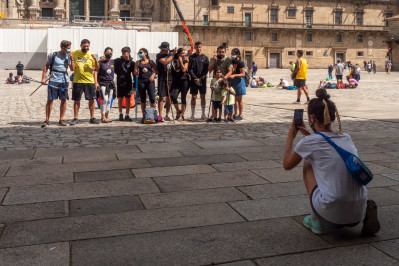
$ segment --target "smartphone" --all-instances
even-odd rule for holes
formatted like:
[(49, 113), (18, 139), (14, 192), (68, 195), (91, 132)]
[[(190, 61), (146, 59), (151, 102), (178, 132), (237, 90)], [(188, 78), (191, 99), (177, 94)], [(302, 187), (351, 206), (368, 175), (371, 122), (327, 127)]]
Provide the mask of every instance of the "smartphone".
[(295, 126), (297, 130), (299, 126), (303, 126), (303, 117), (304, 109), (295, 109), (294, 118), (295, 122)]

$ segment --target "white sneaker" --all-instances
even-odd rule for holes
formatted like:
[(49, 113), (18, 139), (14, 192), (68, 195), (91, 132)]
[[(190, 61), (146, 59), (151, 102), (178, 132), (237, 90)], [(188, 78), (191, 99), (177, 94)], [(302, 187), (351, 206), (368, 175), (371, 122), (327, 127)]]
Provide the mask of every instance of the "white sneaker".
[(196, 118), (193, 116), (191, 116), (189, 120), (190, 121), (194, 121), (192, 122), (196, 121)]

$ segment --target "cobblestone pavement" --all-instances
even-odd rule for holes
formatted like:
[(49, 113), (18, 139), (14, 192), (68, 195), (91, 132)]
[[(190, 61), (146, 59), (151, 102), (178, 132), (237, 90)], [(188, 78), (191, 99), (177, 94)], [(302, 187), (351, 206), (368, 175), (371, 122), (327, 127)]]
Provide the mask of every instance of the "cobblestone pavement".
[[(361, 157), (376, 175), (369, 187), (369, 197), (377, 202), (382, 229), (375, 237), (360, 237), (361, 226), (340, 230), (337, 234), (316, 236), (302, 226), (302, 218), (311, 211), (299, 167), (287, 173), (281, 166), (285, 139), (294, 109), (301, 107), (293, 104), (297, 92), (272, 89), (249, 89), (245, 101), (245, 121), (233, 124), (210, 124), (202, 122), (164, 123), (156, 125), (117, 122), (107, 125), (88, 125), (88, 107), (82, 108), (80, 115), (85, 123), (61, 128), (56, 125), (58, 109), (56, 102), (51, 126), (45, 129), (39, 127), (44, 118), (45, 87), (29, 98), (37, 84), (19, 85), (0, 85), (0, 102), (4, 114), (0, 121), (0, 265), (201, 265), (222, 264), (229, 265), (312, 264), (345, 265), (398, 265), (399, 231), (395, 225), (399, 223), (399, 120), (397, 100), (399, 96), (399, 73), (362, 74), (361, 86), (354, 90), (329, 90), (342, 116), (344, 130), (353, 138)], [(288, 78), (286, 70), (263, 70), (258, 72), (275, 84), (283, 77)], [(312, 96), (320, 79), (326, 75), (326, 71), (310, 69), (309, 85)], [(66, 120), (72, 119), (72, 102), (68, 103)], [(110, 118), (117, 119), (117, 109), (113, 107)], [(40, 72), (26, 72), (34, 78), (39, 78)], [(6, 77), (7, 71), (0, 71), (0, 76)]]

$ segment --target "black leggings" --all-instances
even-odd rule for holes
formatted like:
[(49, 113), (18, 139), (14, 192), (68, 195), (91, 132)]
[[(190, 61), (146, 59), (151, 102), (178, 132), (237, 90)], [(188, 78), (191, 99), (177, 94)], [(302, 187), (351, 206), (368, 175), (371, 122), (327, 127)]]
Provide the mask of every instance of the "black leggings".
[(146, 95), (148, 92), (150, 102), (151, 104), (155, 104), (155, 86), (154, 82), (150, 82), (149, 80), (139, 80), (138, 85), (138, 90), (141, 101), (141, 103), (145, 103), (146, 101)]
[(180, 92), (181, 95), (181, 104), (187, 105), (186, 104), (186, 100), (189, 88), (189, 83), (187, 79), (180, 79), (176, 80), (173, 80), (172, 89), (170, 94), (172, 101), (173, 104), (178, 104), (178, 100), (177, 99)]

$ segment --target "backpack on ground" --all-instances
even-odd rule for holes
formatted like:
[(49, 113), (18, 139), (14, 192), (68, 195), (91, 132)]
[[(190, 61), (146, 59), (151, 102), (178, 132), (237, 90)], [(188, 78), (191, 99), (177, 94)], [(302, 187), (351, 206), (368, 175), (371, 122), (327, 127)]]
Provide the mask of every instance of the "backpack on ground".
[(147, 107), (145, 110), (144, 120), (144, 124), (154, 124), (158, 122), (158, 114), (156, 109), (152, 107)]

